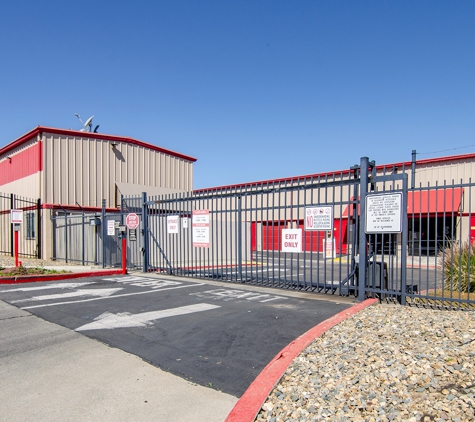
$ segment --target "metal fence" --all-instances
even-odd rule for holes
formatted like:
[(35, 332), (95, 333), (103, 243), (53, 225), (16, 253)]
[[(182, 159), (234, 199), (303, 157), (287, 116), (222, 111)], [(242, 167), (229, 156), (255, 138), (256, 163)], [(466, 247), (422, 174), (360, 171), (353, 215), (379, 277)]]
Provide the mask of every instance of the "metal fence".
[(291, 179), (275, 183), (255, 184), (223, 189), (209, 189), (186, 194), (149, 197), (145, 195), (123, 198), (121, 209), (123, 223), (127, 214), (136, 214), (140, 219), (140, 226), (128, 240), (128, 266), (175, 275), (333, 294), (354, 295), (360, 300), (370, 297), (407, 304), (436, 307), (462, 308), (474, 306), (475, 273), (475, 221), (473, 213), (474, 185), (470, 182), (408, 188), (408, 173), (386, 169), (377, 172), (374, 164), (366, 158), (348, 172), (332, 173), (323, 177)]
[(51, 219), (53, 228), (52, 232), (53, 254), (53, 259), (77, 263), (84, 265), (99, 265), (103, 267), (121, 267), (121, 244), (117, 227), (121, 221), (121, 213), (117, 212), (106, 212), (105, 203), (103, 203), (102, 211), (98, 212), (91, 212), (72, 210), (67, 210), (63, 208), (52, 210)]
[(23, 211), (23, 222), (19, 227), (19, 238), (18, 253), (19, 257), (36, 258), (41, 258), (41, 238), (42, 234), (41, 215), (41, 203), (39, 199), (26, 198), (13, 194), (0, 193), (0, 253), (14, 256), (14, 228), (11, 222), (11, 210), (19, 210)]

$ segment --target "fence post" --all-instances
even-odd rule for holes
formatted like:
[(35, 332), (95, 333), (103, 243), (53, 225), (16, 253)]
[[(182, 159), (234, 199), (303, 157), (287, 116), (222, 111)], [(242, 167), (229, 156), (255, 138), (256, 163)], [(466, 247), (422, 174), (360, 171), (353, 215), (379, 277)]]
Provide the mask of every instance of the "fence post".
[(143, 248), (143, 272), (146, 273), (148, 272), (149, 263), (148, 260), (149, 249), (148, 244), (148, 223), (147, 206), (146, 202), (147, 200), (147, 196), (146, 192), (142, 192), (142, 222), (143, 226), (142, 230)]
[[(14, 226), (12, 222), (10, 225), (10, 245), (11, 255), (13, 258), (14, 254)], [(14, 194), (10, 194), (10, 210), (15, 209), (15, 198)]]
[(407, 274), (407, 255), (408, 233), (407, 205), (408, 185), (408, 178), (407, 174), (404, 174), (403, 182), (402, 203), (402, 228), (401, 251), (401, 305), (406, 305), (407, 282), (406, 278)]
[[(125, 231), (126, 232), (122, 233), (122, 264), (123, 274), (126, 274), (127, 263), (126, 238), (127, 230), (125, 227)], [(124, 196), (125, 195), (121, 194), (120, 199), (120, 225), (125, 225), (124, 216)]]
[(365, 300), (365, 296), (368, 258), (367, 253), (367, 245), (365, 229), (365, 222), (366, 216), (365, 201), (368, 190), (368, 181), (369, 157), (362, 157), (360, 161), (360, 214), (359, 237), (359, 246), (358, 250), (359, 256), (359, 272), (358, 301), (362, 302)]
[(242, 197), (238, 195), (238, 231), (237, 235), (238, 239), (238, 252), (237, 250), (238, 256), (237, 255), (238, 264), (238, 276), (240, 281), (242, 281)]
[(62, 208), (64, 213), (65, 223), (65, 262), (68, 263), (68, 216), (66, 212), (67, 211), (63, 209), (65, 208)]
[(37, 200), (37, 222), (36, 220), (37, 226), (36, 230), (37, 232), (37, 257), (38, 259), (42, 259), (42, 221), (41, 204), (41, 200), (39, 197)]
[(415, 182), (416, 164), (416, 150), (412, 150), (412, 154), (411, 173), (411, 188), (414, 189), (415, 187)]
[(106, 239), (107, 234), (106, 229), (107, 231), (106, 222), (106, 200), (104, 199), (102, 201), (101, 218), (101, 222), (102, 244), (102, 265), (104, 269), (106, 266)]

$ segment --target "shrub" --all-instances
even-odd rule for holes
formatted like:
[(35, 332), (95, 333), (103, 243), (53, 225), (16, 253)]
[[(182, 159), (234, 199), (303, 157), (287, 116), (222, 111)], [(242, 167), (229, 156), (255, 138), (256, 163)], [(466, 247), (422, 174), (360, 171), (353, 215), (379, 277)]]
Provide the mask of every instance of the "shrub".
[(437, 258), (438, 268), (443, 271), (444, 279), (444, 289), (459, 292), (475, 292), (475, 244), (464, 243), (464, 244), (453, 243), (439, 253)]

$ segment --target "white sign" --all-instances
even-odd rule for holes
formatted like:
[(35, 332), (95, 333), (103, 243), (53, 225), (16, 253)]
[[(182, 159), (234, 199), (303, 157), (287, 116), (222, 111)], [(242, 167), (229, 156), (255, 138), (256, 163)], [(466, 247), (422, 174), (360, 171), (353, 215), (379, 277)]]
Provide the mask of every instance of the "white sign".
[(23, 223), (23, 210), (20, 210), (12, 209), (10, 214), (11, 216), (11, 223), (15, 224), (19, 223)]
[(175, 234), (179, 232), (179, 216), (175, 215), (176, 216), (167, 216), (167, 232), (170, 234)]
[(316, 207), (305, 207), (305, 230), (308, 231), (314, 230), (315, 231), (333, 231), (333, 206), (320, 206)]
[(366, 211), (365, 226), (365, 232), (369, 234), (374, 233), (398, 233), (402, 232), (402, 193), (395, 193), (391, 194), (385, 194), (367, 195), (365, 202)]
[(193, 247), (209, 248), (209, 210), (193, 210), (193, 218), (192, 222), (193, 234)]
[(115, 221), (113, 220), (108, 220), (107, 223), (107, 234), (111, 236), (115, 234)]
[(324, 258), (334, 258), (336, 253), (335, 243), (335, 239), (326, 238), (328, 239), (323, 239), (324, 254)]
[(282, 252), (293, 252), (298, 253), (302, 252), (302, 229), (282, 229)]
[(189, 225), (189, 219), (188, 217), (184, 217), (183, 219), (182, 217), (182, 228), (184, 229), (188, 229)]

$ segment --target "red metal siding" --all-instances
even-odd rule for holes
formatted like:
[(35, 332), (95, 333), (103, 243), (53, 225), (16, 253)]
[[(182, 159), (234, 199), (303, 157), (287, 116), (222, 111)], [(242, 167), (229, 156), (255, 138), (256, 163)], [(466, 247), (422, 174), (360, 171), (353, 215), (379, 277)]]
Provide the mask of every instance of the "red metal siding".
[(23, 178), (37, 173), (42, 170), (42, 142), (37, 142), (29, 148), (11, 156), (11, 158), (1, 162), (0, 165), (0, 186)]

